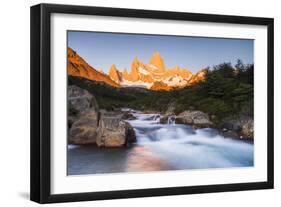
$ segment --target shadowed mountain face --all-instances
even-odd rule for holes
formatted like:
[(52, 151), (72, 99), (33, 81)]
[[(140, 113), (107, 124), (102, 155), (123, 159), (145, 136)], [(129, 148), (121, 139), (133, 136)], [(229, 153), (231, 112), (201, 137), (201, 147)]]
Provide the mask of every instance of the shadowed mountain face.
[(204, 80), (206, 74), (206, 70), (200, 70), (197, 74), (193, 74), (187, 69), (180, 68), (178, 65), (172, 68), (166, 68), (164, 61), (159, 52), (155, 52), (152, 56), (150, 60), (149, 64), (145, 64), (139, 61), (137, 57), (132, 61), (130, 73), (125, 68), (122, 72), (118, 70), (115, 64), (112, 64), (108, 75), (95, 69), (88, 64), (74, 51), (70, 48), (68, 48), (68, 75), (81, 77), (96, 81), (100, 81), (112, 86), (117, 87), (139, 87), (146, 88), (152, 90), (166, 90), (168, 91), (174, 89), (183, 88), (194, 84)]

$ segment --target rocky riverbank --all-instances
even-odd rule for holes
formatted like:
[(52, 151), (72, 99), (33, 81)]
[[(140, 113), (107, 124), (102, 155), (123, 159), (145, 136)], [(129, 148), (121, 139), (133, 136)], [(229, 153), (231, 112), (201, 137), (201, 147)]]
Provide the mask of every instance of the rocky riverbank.
[(254, 122), (252, 118), (244, 116), (245, 117), (241, 117), (234, 119), (226, 119), (222, 121), (219, 123), (213, 123), (210, 118), (209, 115), (201, 111), (195, 110), (186, 110), (188, 111), (184, 111), (177, 115), (171, 115), (170, 111), (167, 116), (167, 114), (162, 115), (160, 119), (160, 123), (164, 124), (170, 122), (168, 121), (172, 121), (177, 124), (185, 124), (193, 126), (193, 128), (214, 128), (218, 130), (224, 137), (227, 137), (241, 139), (253, 140), (254, 136)]
[[(90, 144), (94, 144), (100, 147), (118, 147), (127, 146), (137, 141), (135, 131), (129, 121), (137, 119), (129, 109), (127, 110), (116, 109), (111, 111), (107, 111), (99, 108), (98, 104), (94, 96), (87, 91), (75, 85), (71, 85), (68, 89), (68, 139), (70, 144), (76, 144), (81, 145)], [(206, 128), (212, 128), (217, 129), (222, 136), (230, 138), (249, 140), (253, 140), (254, 134), (254, 123), (252, 118), (248, 117), (242, 117), (234, 119), (226, 119), (218, 123), (214, 123), (211, 116), (199, 110), (186, 110), (176, 115), (171, 108), (167, 113), (153, 112), (160, 124), (182, 124), (191, 126), (195, 129)], [(152, 113), (151, 111), (145, 111), (142, 113)]]
[[(136, 172), (177, 170), (198, 169), (223, 168), (238, 167), (249, 167), (253, 166), (254, 146), (252, 142), (246, 142), (240, 139), (227, 139), (220, 135), (217, 129), (205, 128), (198, 129), (186, 124), (176, 124), (170, 116), (169, 123), (163, 124), (159, 122), (162, 115), (158, 113), (147, 113), (135, 110), (122, 108), (122, 111), (106, 112), (112, 114), (126, 114), (125, 117), (134, 117), (132, 120), (125, 120), (130, 123), (133, 128), (137, 138), (137, 142), (130, 147), (99, 147), (96, 145), (68, 145), (68, 175), (79, 175), (84, 174), (107, 173)], [(102, 114), (105, 111), (101, 110)]]
[(97, 102), (94, 96), (87, 91), (76, 86), (73, 85), (68, 87), (68, 131), (68, 140), (70, 144), (77, 144), (81, 145), (88, 144), (95, 144), (100, 147), (119, 147), (126, 146), (136, 141), (136, 136), (132, 126), (127, 122), (123, 119), (126, 118), (123, 113), (115, 112), (108, 112), (104, 110), (100, 110)]

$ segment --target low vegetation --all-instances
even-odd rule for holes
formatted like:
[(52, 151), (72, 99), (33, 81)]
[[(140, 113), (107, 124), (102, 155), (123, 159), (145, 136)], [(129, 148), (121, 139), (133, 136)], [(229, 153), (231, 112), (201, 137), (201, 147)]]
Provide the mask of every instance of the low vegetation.
[(147, 111), (159, 111), (165, 113), (170, 107), (177, 114), (185, 110), (200, 110), (209, 114), (213, 122), (218, 123), (223, 119), (229, 117), (246, 116), (253, 117), (253, 76), (254, 66), (251, 64), (243, 64), (239, 59), (234, 67), (229, 63), (223, 63), (207, 69), (207, 73), (204, 80), (198, 84), (181, 89), (170, 91), (153, 91), (142, 88), (115, 88), (100, 82), (96, 82), (77, 77), (69, 76), (69, 85), (73, 84), (85, 89), (95, 95), (100, 107), (109, 110), (122, 107), (127, 107)]

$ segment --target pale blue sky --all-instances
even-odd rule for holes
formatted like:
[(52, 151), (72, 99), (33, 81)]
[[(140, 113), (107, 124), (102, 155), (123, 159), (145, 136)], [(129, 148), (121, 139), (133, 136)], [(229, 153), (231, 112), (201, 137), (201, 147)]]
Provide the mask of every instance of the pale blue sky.
[(241, 39), (209, 38), (204, 38), (180, 36), (148, 35), (136, 34), (111, 33), (95, 32), (84, 32), (68, 31), (68, 46), (72, 48), (92, 66), (97, 69), (102, 69), (107, 73), (111, 65), (115, 63), (118, 69), (122, 70), (126, 68), (130, 70), (131, 64), (135, 56), (144, 63), (149, 63), (150, 58), (155, 51), (159, 51), (165, 62), (166, 67), (170, 68), (177, 65), (183, 68), (187, 68), (193, 72), (197, 72), (199, 70), (208, 66), (213, 67), (211, 66), (225, 62), (231, 62), (234, 66), (238, 58), (240, 59), (245, 63), (253, 63), (253, 40)]

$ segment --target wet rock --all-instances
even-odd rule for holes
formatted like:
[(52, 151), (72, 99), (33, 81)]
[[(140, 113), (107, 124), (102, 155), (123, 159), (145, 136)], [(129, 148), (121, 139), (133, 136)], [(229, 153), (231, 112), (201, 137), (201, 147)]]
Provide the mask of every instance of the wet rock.
[(252, 118), (248, 117), (239, 117), (237, 118), (232, 120), (228, 120), (222, 123), (220, 127), (220, 129), (222, 133), (222, 135), (226, 137), (237, 138), (243, 139), (244, 138), (249, 139), (253, 139), (254, 135), (254, 122)]
[(176, 119), (175, 115), (169, 115), (171, 116), (166, 115), (162, 117), (161, 117), (159, 122), (162, 124), (174, 124), (175, 123), (175, 119)]
[(136, 118), (133, 114), (129, 112), (125, 112), (122, 116), (122, 119), (129, 120), (135, 120)]
[(239, 132), (243, 129), (242, 128), (239, 124), (235, 122), (234, 123), (228, 122), (226, 122), (222, 124), (221, 128), (227, 131), (230, 130), (236, 131)]
[(135, 143), (137, 141), (135, 132), (133, 127), (127, 122), (125, 122), (126, 124), (126, 145), (130, 145), (131, 143)]
[(120, 147), (125, 146), (128, 144), (136, 141), (136, 136), (133, 128), (129, 123), (124, 121), (119, 117), (106, 116), (102, 116), (99, 122), (98, 134), (97, 135), (96, 144), (100, 147)]
[(177, 118), (173, 115), (174, 116), (169, 116), (168, 120), (168, 124), (175, 124), (175, 118)]
[(222, 131), (222, 135), (225, 137), (230, 138), (240, 138), (240, 137), (239, 133), (233, 130), (228, 130), (223, 132)]
[(163, 116), (161, 117), (159, 122), (161, 123), (159, 124), (167, 124), (168, 122), (169, 116)]
[(204, 128), (213, 126), (213, 124), (210, 120), (208, 115), (205, 113), (201, 111), (185, 111), (181, 113), (175, 118), (175, 123), (179, 124), (183, 124), (192, 125), (197, 128)]

